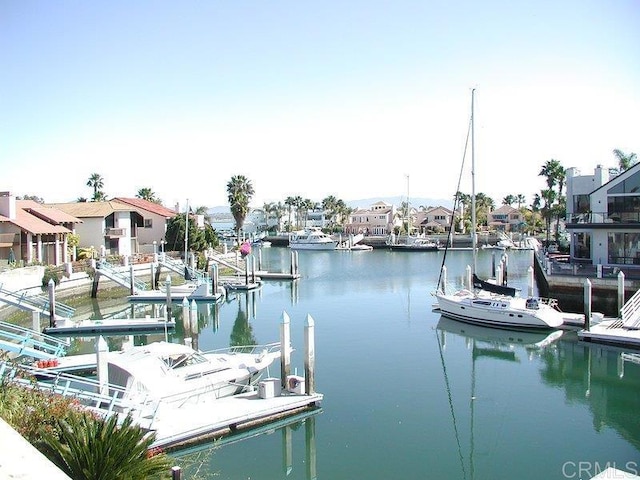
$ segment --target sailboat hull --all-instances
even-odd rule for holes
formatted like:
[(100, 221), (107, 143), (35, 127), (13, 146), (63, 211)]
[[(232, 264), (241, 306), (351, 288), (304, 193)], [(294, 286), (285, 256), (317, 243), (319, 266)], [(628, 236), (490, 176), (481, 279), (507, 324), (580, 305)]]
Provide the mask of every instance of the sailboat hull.
[(440, 292), (436, 294), (438, 301), (438, 309), (442, 315), (464, 322), (479, 325), (510, 329), (543, 330), (555, 329), (563, 326), (565, 322), (564, 313), (545, 303), (538, 302), (523, 298), (516, 297), (485, 295), (477, 295), (469, 291), (460, 291), (448, 296)]

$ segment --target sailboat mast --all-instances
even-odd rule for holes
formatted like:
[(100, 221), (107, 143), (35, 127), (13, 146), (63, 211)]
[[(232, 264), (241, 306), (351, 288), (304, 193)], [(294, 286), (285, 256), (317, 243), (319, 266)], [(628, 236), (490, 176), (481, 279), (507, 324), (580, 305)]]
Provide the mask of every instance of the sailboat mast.
[(186, 202), (185, 225), (184, 248), (185, 248), (184, 255), (184, 262), (185, 266), (188, 266), (189, 262), (188, 257), (188, 245), (189, 211), (189, 202), (188, 198)]
[(472, 190), (471, 195), (471, 231), (472, 241), (473, 263), (473, 273), (476, 273), (477, 265), (477, 244), (476, 221), (476, 205), (475, 182), (475, 154), (474, 131), (475, 131), (474, 124), (474, 101), (475, 89), (472, 89), (471, 114), (471, 186)]
[(410, 213), (409, 186), (409, 176), (408, 174), (406, 175), (407, 181), (407, 232), (407, 238), (411, 233), (411, 217)]

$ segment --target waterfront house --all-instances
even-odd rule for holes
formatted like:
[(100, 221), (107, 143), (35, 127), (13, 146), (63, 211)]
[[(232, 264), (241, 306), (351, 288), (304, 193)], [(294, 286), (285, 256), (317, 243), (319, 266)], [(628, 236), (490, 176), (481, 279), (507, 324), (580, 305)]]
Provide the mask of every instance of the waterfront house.
[(568, 168), (566, 174), (567, 202), (566, 228), (570, 236), (570, 254), (572, 262), (600, 265), (621, 266), (640, 265), (640, 163), (622, 172), (597, 165), (592, 175), (583, 175), (575, 168)]
[(30, 264), (34, 263), (60, 265), (69, 261), (68, 238), (75, 230), (77, 226), (82, 224), (82, 220), (59, 209), (44, 205), (32, 200), (18, 200), (9, 192), (0, 192), (0, 263)]
[(508, 205), (501, 205), (499, 208), (488, 213), (487, 223), (490, 229), (504, 232), (519, 231), (524, 222), (523, 215), (518, 209)]
[(79, 248), (94, 248), (98, 254), (129, 256), (136, 253), (152, 253), (154, 248), (162, 248), (165, 236), (167, 222), (173, 216), (177, 215), (175, 211), (142, 199), (118, 198), (109, 201), (61, 203), (49, 205), (82, 220), (82, 223), (76, 226), (76, 232), (79, 236)]
[(372, 204), (368, 209), (360, 208), (349, 214), (348, 222), (345, 226), (345, 234), (357, 234), (361, 233), (365, 235), (378, 236), (386, 236), (392, 233), (395, 225), (398, 220), (396, 217), (396, 210), (394, 206), (381, 201)]
[(452, 219), (453, 211), (443, 206), (438, 206), (436, 207), (432, 207), (416, 213), (416, 225), (420, 234), (441, 233), (448, 229)]

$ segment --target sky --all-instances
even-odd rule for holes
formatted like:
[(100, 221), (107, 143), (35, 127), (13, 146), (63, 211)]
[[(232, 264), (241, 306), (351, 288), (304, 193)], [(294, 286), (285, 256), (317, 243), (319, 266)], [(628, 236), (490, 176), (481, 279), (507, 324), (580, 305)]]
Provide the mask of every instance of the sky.
[(457, 189), (471, 194), (470, 153), (465, 147), (471, 111), (471, 92), (474, 88), (475, 188), (500, 204), (506, 195), (524, 194), (528, 202), (546, 186), (539, 170), (550, 158), (589, 175), (597, 165), (618, 166), (613, 150), (640, 154), (640, 0), (357, 0), (349, 1), (125, 0), (0, 0), (0, 191), (41, 197), (47, 202), (70, 202), (94, 194), (87, 182), (95, 172), (103, 178), (106, 197), (134, 197), (141, 188), (150, 188), (166, 206), (185, 204), (210, 207), (228, 205), (226, 187), (233, 175), (244, 175), (254, 187), (253, 208), (297, 195), (318, 202), (330, 195), (345, 201), (394, 196), (451, 200)]

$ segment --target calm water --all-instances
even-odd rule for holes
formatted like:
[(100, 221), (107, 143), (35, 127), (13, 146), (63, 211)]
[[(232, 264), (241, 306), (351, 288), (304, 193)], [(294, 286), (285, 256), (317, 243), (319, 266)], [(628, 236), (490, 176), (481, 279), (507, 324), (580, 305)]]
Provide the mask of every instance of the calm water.
[[(293, 346), (299, 350), (292, 356), (292, 366), (303, 372), (303, 328), (308, 314), (316, 321), (316, 389), (325, 395), (320, 412), (307, 418), (251, 437), (218, 445), (212, 443), (176, 455), (176, 464), (182, 465), (184, 478), (249, 479), (522, 479), (589, 478), (609, 466), (640, 472), (640, 365), (621, 361), (620, 350), (577, 343), (575, 334), (567, 333), (544, 349), (534, 346), (547, 335), (518, 334), (469, 326), (444, 319), (432, 312), (433, 296), (442, 257), (442, 252), (395, 252), (376, 250), (372, 252), (299, 252), (300, 280), (296, 282), (267, 282), (260, 291), (230, 299), (217, 307), (200, 305), (197, 344), (202, 349), (218, 348), (247, 339), (262, 343), (278, 340), (282, 313), (290, 315)], [(527, 268), (531, 265), (531, 252), (515, 252), (509, 255), (509, 280), (526, 291)], [(272, 247), (263, 250), (263, 269), (286, 272), (291, 262), (289, 249)], [(447, 258), (450, 284), (459, 280), (471, 258), (470, 252), (451, 252)], [(491, 269), (491, 252), (480, 255), (479, 270), (487, 277)]]

